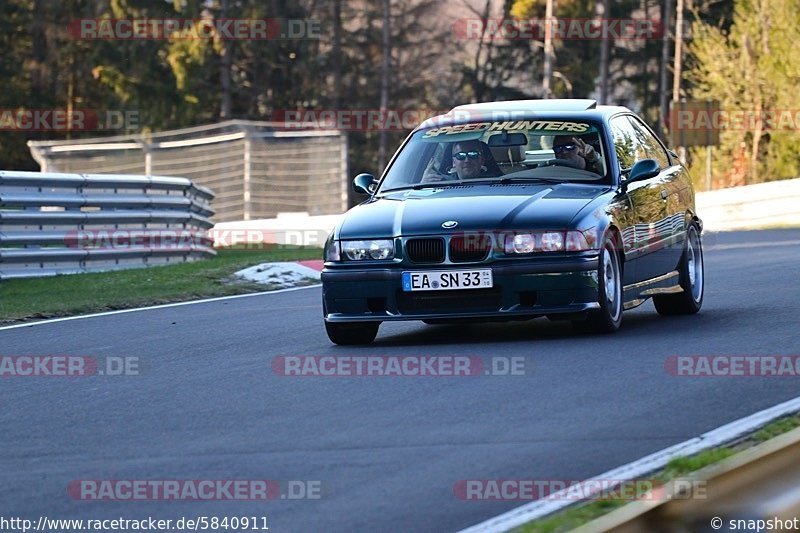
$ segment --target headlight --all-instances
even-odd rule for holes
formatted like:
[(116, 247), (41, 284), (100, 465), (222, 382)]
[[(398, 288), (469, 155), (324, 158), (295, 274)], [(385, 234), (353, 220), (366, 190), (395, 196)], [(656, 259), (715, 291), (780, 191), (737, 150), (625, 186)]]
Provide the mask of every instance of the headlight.
[(517, 234), (512, 236), (510, 235), (506, 237), (505, 246), (505, 253), (516, 253), (521, 254), (530, 253), (535, 250), (535, 236), (532, 234)]
[(535, 252), (584, 251), (593, 249), (595, 244), (594, 230), (582, 231), (571, 230), (567, 231), (549, 231), (511, 234), (505, 237), (505, 254), (527, 254)]
[(359, 260), (386, 260), (394, 258), (394, 245), (393, 240), (387, 239), (381, 240), (341, 241), (341, 249), (347, 259), (356, 261)]
[(541, 239), (541, 247), (542, 251), (561, 251), (564, 247), (564, 232), (547, 232), (542, 234)]

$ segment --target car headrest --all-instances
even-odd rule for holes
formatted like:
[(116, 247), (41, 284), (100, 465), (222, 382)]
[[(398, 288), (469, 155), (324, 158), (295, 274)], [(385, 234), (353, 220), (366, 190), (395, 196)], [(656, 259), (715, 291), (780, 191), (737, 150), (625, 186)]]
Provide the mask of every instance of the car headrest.
[(509, 146), (505, 147), (490, 147), (490, 150), (496, 162), (501, 165), (504, 164), (510, 164), (521, 163), (525, 158), (525, 146)]

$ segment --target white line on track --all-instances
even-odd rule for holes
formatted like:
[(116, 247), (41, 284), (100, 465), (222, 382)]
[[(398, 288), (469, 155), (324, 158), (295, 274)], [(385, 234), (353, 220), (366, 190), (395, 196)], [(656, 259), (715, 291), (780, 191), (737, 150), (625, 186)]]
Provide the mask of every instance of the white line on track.
[(744, 249), (764, 247), (772, 247), (793, 246), (800, 245), (800, 240), (787, 240), (783, 241), (777, 241), (757, 242), (745, 243), (718, 244), (703, 245), (705, 251), (718, 251), (740, 249)]
[[(693, 455), (705, 450), (724, 444), (753, 431), (777, 418), (800, 411), (800, 396), (793, 399), (719, 427), (702, 435), (672, 446), (592, 478), (584, 482), (600, 482), (604, 480), (626, 480), (641, 479), (648, 474), (665, 467), (670, 460), (677, 457)], [(575, 503), (570, 497), (568, 488), (551, 495), (548, 499), (540, 499), (524, 505), (463, 530), (459, 533), (496, 532), (503, 532), (561, 510)]]
[(198, 304), (243, 298), (268, 295), (319, 287), (322, 285), (317, 283), (312, 285), (252, 293), (210, 298), (198, 300), (185, 301), (138, 308), (124, 309), (98, 313), (56, 318), (32, 322), (26, 322), (0, 327), (0, 331), (50, 324), (60, 322), (129, 313)]

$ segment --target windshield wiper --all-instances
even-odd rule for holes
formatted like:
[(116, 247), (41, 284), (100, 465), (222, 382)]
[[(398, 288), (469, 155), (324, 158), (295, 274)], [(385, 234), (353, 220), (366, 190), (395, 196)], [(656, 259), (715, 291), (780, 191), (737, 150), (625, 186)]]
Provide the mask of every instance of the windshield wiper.
[(504, 177), (497, 181), (502, 184), (510, 183), (531, 182), (539, 182), (543, 183), (556, 184), (565, 183), (564, 180), (549, 178), (544, 178), (534, 177), (530, 178), (520, 177)]
[(564, 180), (549, 178), (501, 177), (503, 178), (491, 177), (485, 178), (474, 178), (421, 183), (379, 191), (381, 193), (387, 193), (406, 190), (415, 190), (456, 186), (464, 184), (489, 184), (498, 183), (503, 184), (525, 182), (536, 182), (552, 184), (566, 183)]
[(436, 182), (432, 182), (420, 183), (412, 185), (394, 188), (378, 191), (381, 193), (386, 193), (405, 190), (418, 190), (430, 188), (437, 188), (450, 186), (462, 184), (464, 180), (453, 181), (455, 180), (447, 180), (449, 181)]

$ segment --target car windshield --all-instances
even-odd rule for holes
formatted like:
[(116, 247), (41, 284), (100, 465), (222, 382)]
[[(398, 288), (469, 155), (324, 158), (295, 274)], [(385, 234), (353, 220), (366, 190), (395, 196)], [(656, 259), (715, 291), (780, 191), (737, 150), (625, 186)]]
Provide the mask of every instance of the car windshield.
[(489, 181), (606, 182), (609, 167), (603, 144), (600, 140), (599, 125), (584, 121), (547, 119), (543, 120), (515, 120), (478, 122), (427, 128), (415, 132), (399, 153), (381, 184), (379, 193), (399, 189), (431, 187), (468, 182)]

